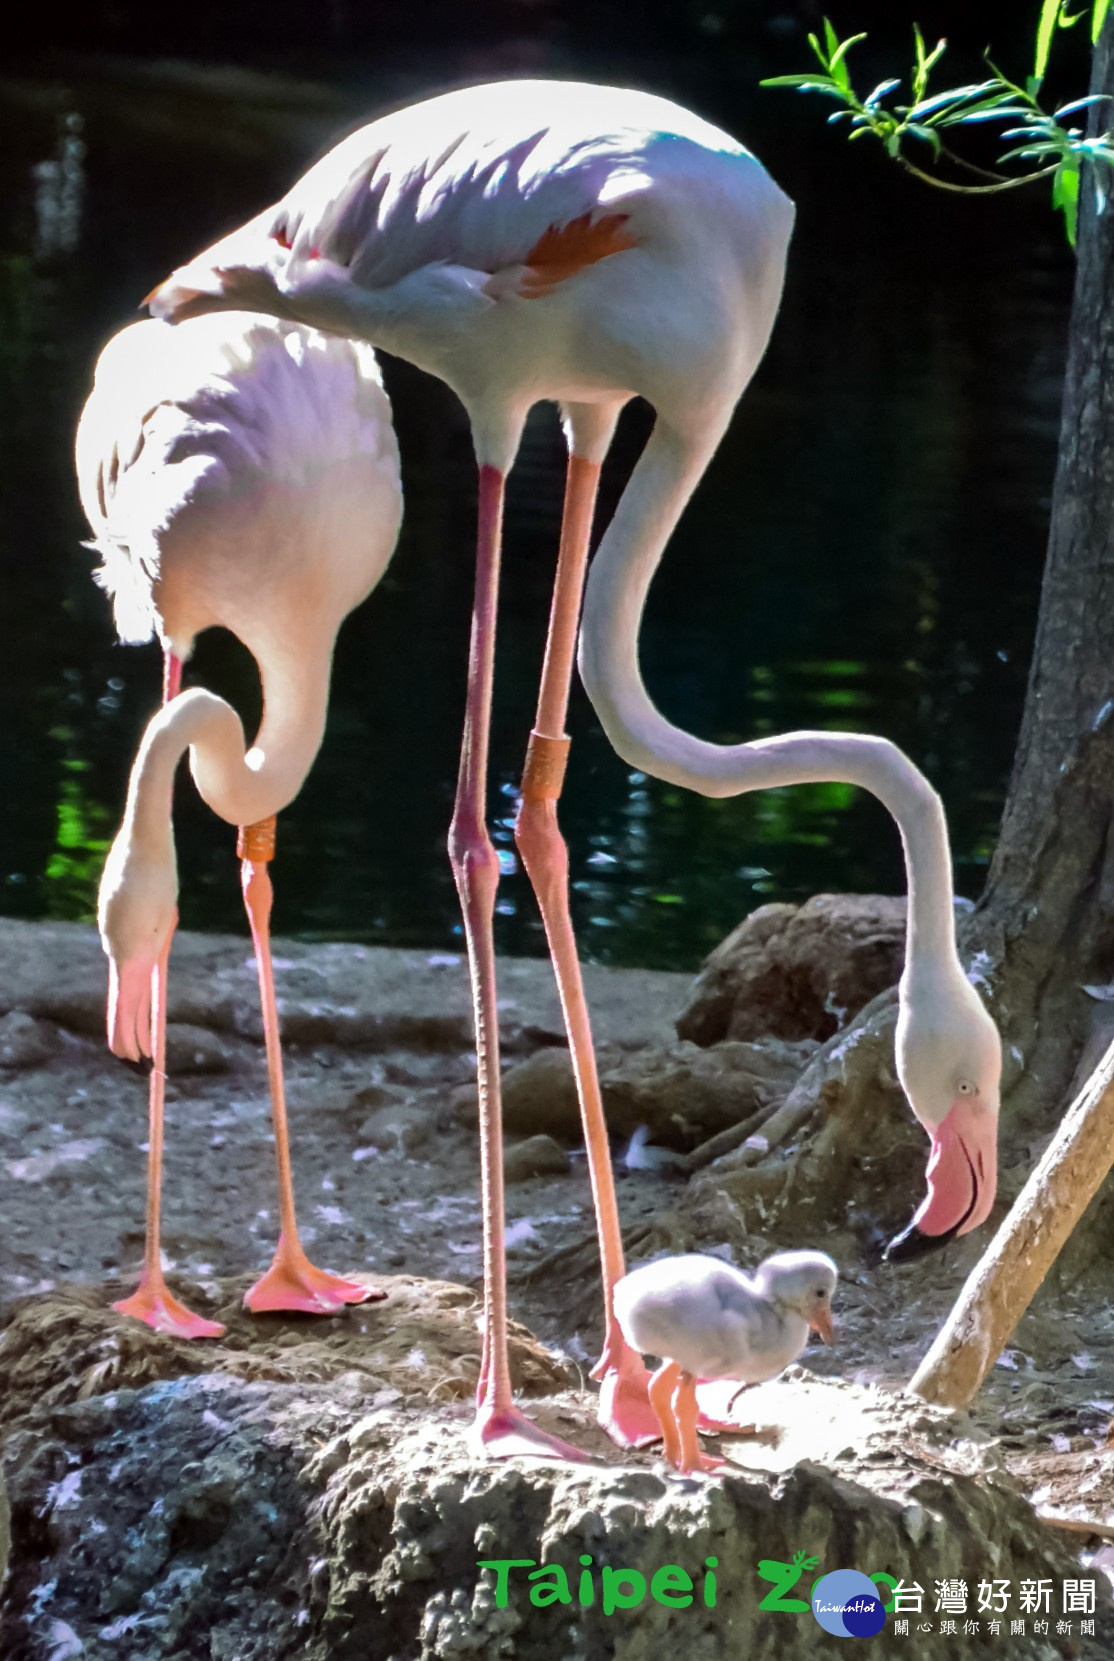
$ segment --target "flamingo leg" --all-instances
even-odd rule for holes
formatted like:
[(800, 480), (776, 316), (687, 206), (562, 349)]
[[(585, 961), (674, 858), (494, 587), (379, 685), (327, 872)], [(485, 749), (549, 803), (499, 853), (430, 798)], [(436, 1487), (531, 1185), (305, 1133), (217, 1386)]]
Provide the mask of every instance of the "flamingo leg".
[(592, 1376), (601, 1381), (599, 1423), (620, 1447), (642, 1446), (659, 1438), (659, 1426), (648, 1395), (649, 1375), (640, 1356), (629, 1347), (614, 1316), (612, 1290), (625, 1271), (615, 1186), (587, 1005), (570, 912), (568, 853), (556, 816), (569, 744), (565, 727), (592, 522), (600, 473), (600, 464), (572, 454), (569, 462), (560, 546), (535, 725), (529, 741), (515, 831), (517, 845), (539, 903), (557, 983), (569, 1044), (580, 1106), (599, 1243), (605, 1314), (604, 1349)]
[(499, 468), (484, 464), (480, 469), (476, 580), (471, 633), (465, 723), (456, 797), (449, 837), (450, 858), (461, 902), (473, 994), (477, 1058), (483, 1222), (484, 1304), (483, 1356), (473, 1436), (487, 1457), (502, 1458), (516, 1455), (583, 1460), (582, 1452), (536, 1427), (513, 1404), (508, 1360), (503, 1156), (493, 921), (499, 870), (497, 856), (485, 825), (488, 744), (494, 659), (496, 613), (505, 479)]
[(664, 1457), (673, 1465), (678, 1466), (681, 1458), (681, 1447), (680, 1434), (673, 1408), (674, 1395), (681, 1373), (680, 1365), (675, 1362), (666, 1361), (653, 1375), (648, 1384), (648, 1399), (657, 1419), (663, 1444)]
[(699, 1446), (697, 1431), (699, 1416), (696, 1394), (696, 1375), (681, 1368), (672, 1397), (672, 1408), (679, 1435), (679, 1457), (673, 1461), (681, 1474), (689, 1474), (694, 1471), (713, 1472), (722, 1469), (727, 1462), (717, 1456), (704, 1454)]
[(280, 1206), (280, 1236), (271, 1268), (245, 1293), (244, 1306), (256, 1313), (279, 1311), (332, 1314), (347, 1305), (385, 1297), (385, 1293), (372, 1285), (334, 1275), (313, 1266), (303, 1248), (297, 1230), (279, 1027), (270, 942), (270, 919), (274, 893), (267, 866), (274, 853), (276, 819), (272, 817), (240, 830), (238, 842), (245, 907), (250, 924), (258, 972), (274, 1130)]
[[(143, 1321), (157, 1331), (183, 1338), (219, 1338), (226, 1331), (223, 1325), (198, 1316), (172, 1296), (165, 1282), (161, 1264), (160, 1223), (166, 1065), (166, 993), (169, 955), (173, 938), (173, 928), (151, 976), (151, 1017), (152, 1063), (149, 1075), (149, 1146), (144, 1263), (136, 1293), (113, 1304), (114, 1311)], [(165, 650), (163, 668), (163, 704), (177, 696), (181, 687), (182, 659)]]

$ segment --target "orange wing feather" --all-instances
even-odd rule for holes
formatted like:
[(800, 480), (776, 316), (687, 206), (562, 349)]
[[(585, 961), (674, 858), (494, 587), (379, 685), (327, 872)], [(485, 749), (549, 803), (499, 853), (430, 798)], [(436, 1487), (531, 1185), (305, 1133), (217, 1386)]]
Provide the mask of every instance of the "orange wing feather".
[(628, 217), (624, 212), (606, 215), (593, 222), (591, 214), (587, 213), (563, 226), (549, 227), (525, 258), (526, 272), (518, 291), (524, 298), (538, 298), (548, 293), (577, 272), (613, 254), (637, 246), (637, 240), (625, 227)]

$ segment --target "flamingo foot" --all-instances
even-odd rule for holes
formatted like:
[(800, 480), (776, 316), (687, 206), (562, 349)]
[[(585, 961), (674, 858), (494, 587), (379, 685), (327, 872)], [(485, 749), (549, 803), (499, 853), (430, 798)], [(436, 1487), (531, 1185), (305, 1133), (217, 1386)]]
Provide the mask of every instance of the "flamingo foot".
[(471, 1431), (472, 1448), (479, 1456), (491, 1460), (524, 1457), (567, 1461), (579, 1463), (593, 1463), (589, 1455), (569, 1443), (542, 1430), (516, 1408), (502, 1410), (480, 1406)]
[(642, 1362), (629, 1351), (617, 1364), (608, 1362), (606, 1355), (592, 1374), (601, 1384), (597, 1421), (614, 1443), (621, 1448), (642, 1448), (662, 1440), (662, 1428), (650, 1402), (648, 1390), (650, 1375)]
[(252, 1313), (281, 1312), (297, 1312), (313, 1314), (335, 1314), (346, 1306), (384, 1299), (387, 1294), (376, 1286), (329, 1273), (313, 1266), (303, 1252), (287, 1249), (281, 1241), (271, 1267), (245, 1294), (243, 1303)]
[(134, 1294), (111, 1305), (114, 1311), (141, 1321), (160, 1333), (188, 1340), (202, 1338), (217, 1339), (225, 1334), (225, 1326), (195, 1314), (174, 1297), (161, 1279), (149, 1279), (145, 1275)]
[(696, 1473), (715, 1474), (729, 1468), (729, 1461), (721, 1457), (704, 1453), (699, 1449), (691, 1460), (682, 1457), (677, 1463), (676, 1468), (681, 1475), (691, 1475)]

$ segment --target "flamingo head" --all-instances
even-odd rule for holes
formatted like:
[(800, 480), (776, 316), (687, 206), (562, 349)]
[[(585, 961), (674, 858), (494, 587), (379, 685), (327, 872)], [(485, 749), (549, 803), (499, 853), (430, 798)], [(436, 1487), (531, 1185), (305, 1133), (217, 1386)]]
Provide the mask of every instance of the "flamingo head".
[(292, 315), (278, 285), (291, 256), (289, 236), (275, 233), (281, 213), (272, 206), (171, 273), (148, 294), (144, 301), (153, 316), (172, 322), (218, 310), (246, 310), (281, 316)]
[(972, 986), (960, 972), (922, 991), (902, 985), (896, 1044), (898, 1075), (913, 1111), (930, 1137), (926, 1195), (908, 1225), (885, 1247), (887, 1261), (909, 1261), (983, 1224), (994, 1205), (997, 1179), (997, 1139), (1002, 1048), (998, 1031)]
[(153, 1055), (152, 1006), (152, 973), (168, 948), (177, 920), (177, 875), (172, 842), (168, 837), (169, 857), (158, 858), (137, 848), (126, 827), (118, 835), (107, 857), (99, 891), (98, 922), (103, 948), (110, 962), (106, 1033), (112, 1053), (136, 1064)]
[(803, 1318), (827, 1345), (833, 1343), (832, 1299), (838, 1279), (838, 1270), (833, 1260), (826, 1253), (810, 1250), (779, 1252), (765, 1260), (754, 1273), (754, 1281), (760, 1292), (778, 1306)]

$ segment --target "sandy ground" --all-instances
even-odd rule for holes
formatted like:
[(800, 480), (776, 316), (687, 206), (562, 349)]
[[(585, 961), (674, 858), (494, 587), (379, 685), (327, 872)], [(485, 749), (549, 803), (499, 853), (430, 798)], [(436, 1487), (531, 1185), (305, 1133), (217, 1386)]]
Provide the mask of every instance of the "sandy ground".
[[(316, 1262), (342, 1272), (432, 1278), (476, 1289), (481, 1275), (477, 1137), (466, 1103), (474, 1059), (467, 1042), (467, 987), (462, 964), (445, 957), (278, 944), (296, 1183), (304, 1242)], [(147, 1083), (110, 1058), (97, 1034), (103, 969), (91, 930), (0, 924), (0, 1010), (27, 1011), (34, 1025), (6, 1016), (18, 1064), (0, 1068), (0, 1296), (20, 1301), (78, 1284), (99, 1286), (102, 1302), (130, 1287), (142, 1252)], [(171, 1008), (192, 1023), (173, 1031), (176, 1062), (168, 1092), (163, 1252), (173, 1286), (203, 1311), (228, 1305), (229, 1280), (265, 1269), (277, 1234), (269, 1103), (250, 961), (242, 941), (186, 938), (179, 949)], [(1040, 1511), (1074, 1527), (1070, 1544), (1100, 1568), (1114, 1553), (1114, 1460), (1105, 1439), (1114, 1408), (1114, 1314), (1097, 1278), (1070, 1286), (1050, 1282), (993, 1372), (973, 1412), (970, 1433), (986, 1438)], [(837, 1348), (807, 1350), (803, 1364), (813, 1374), (893, 1391), (908, 1378), (979, 1253), (977, 1238), (901, 1271), (868, 1269), (859, 1241), (848, 1231), (810, 1240), (748, 1241), (755, 1261), (774, 1246), (814, 1244), (831, 1251), (840, 1264)], [(512, 1311), (550, 1346), (579, 1385), (599, 1346), (600, 1328), (588, 1188), (582, 1151), (571, 1149), (568, 1173), (516, 1183), (507, 1189)], [(599, 1034), (629, 1047), (670, 1037), (670, 1014), (684, 1001), (685, 977), (594, 971), (590, 983)], [(725, 1242), (692, 1238), (684, 1210), (685, 1179), (673, 1169), (628, 1169), (616, 1145), (620, 1206), (633, 1259), (674, 1243), (715, 1249)], [(746, 1448), (752, 1468), (786, 1469), (803, 1456), (838, 1458), (837, 1440), (853, 1445), (858, 1433), (850, 1419), (825, 1426), (820, 1406), (782, 1392), (766, 1405), (787, 1431), (778, 1449)], [(546, 964), (505, 965), (503, 1018), (513, 1056), (554, 1041), (561, 1030)], [(323, 1335), (375, 1321), (384, 1305), (319, 1323)]]

